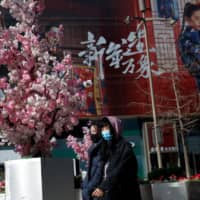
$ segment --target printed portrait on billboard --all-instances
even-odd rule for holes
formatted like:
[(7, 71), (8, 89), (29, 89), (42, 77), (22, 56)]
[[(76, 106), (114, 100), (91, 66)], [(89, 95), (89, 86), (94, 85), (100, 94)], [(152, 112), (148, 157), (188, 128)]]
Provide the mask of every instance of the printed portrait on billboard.
[(184, 66), (193, 77), (195, 78), (198, 89), (200, 92), (200, 4), (198, 3), (193, 3), (189, 2), (185, 4), (184, 8), (182, 24), (182, 28), (179, 37), (179, 50), (181, 57)]

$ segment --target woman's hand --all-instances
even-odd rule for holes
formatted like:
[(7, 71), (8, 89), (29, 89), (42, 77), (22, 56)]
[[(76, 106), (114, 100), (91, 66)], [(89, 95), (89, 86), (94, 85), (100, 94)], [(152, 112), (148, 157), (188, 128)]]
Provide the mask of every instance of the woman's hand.
[(92, 196), (94, 197), (98, 197), (99, 198), (104, 196), (104, 193), (101, 189), (97, 188), (93, 191)]

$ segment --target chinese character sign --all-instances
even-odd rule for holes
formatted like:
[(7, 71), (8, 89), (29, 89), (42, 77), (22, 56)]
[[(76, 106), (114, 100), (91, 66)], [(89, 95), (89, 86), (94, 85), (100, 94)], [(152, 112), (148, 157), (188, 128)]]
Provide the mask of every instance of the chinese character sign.
[(86, 64), (88, 66), (92, 66), (96, 60), (97, 61), (99, 62), (100, 70), (100, 75), (101, 79), (104, 79), (103, 68), (103, 56), (105, 52), (105, 48), (102, 46), (105, 45), (107, 43), (106, 39), (103, 37), (101, 36), (96, 42), (94, 34), (90, 32), (88, 32), (88, 40), (80, 43), (83, 45), (87, 45), (86, 46), (87, 49), (79, 53), (79, 56), (84, 58), (83, 64)]
[[(79, 57), (83, 57), (83, 64), (90, 66), (95, 65), (93, 64), (98, 63), (100, 79), (104, 79), (104, 59), (109, 63), (109, 67), (116, 69), (122, 69), (122, 74), (132, 74), (136, 73), (138, 78), (149, 78), (148, 71), (148, 63), (144, 41), (145, 34), (143, 29), (140, 29), (135, 32), (130, 32), (127, 38), (122, 38), (120, 43), (109, 42), (101, 35), (97, 40), (94, 34), (88, 31), (88, 37), (86, 41), (80, 43), (87, 48), (79, 53)], [(162, 72), (159, 70), (154, 69), (156, 65), (151, 61), (151, 70), (154, 75), (160, 75)], [(152, 53), (156, 52), (152, 49), (149, 50)], [(137, 56), (137, 59), (134, 57)]]

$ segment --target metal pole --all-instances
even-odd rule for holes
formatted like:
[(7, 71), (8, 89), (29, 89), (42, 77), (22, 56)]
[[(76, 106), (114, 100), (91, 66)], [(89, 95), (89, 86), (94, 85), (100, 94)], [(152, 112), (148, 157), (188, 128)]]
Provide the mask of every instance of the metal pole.
[[(97, 83), (99, 92), (98, 93), (99, 95), (96, 101), (97, 101), (97, 111), (99, 115), (100, 115), (104, 114), (103, 103), (103, 99), (102, 86), (101, 88), (102, 83), (101, 82), (104, 78), (104, 72), (102, 68), (100, 66), (99, 56), (97, 62), (96, 60), (96, 65), (97, 67), (95, 71), (96, 72), (95, 75), (95, 79), (97, 79)], [(97, 85), (93, 86), (96, 87), (96, 86)]]
[(143, 22), (144, 26), (145, 40), (146, 50), (148, 66), (149, 81), (150, 91), (151, 100), (152, 108), (153, 119), (154, 127), (155, 141), (156, 147), (157, 159), (158, 163), (158, 167), (161, 168), (163, 167), (162, 162), (160, 146), (158, 139), (158, 126), (156, 110), (155, 98), (153, 86), (153, 82), (151, 68), (150, 52), (149, 49), (148, 35), (146, 23), (145, 18), (144, 12), (143, 14), (143, 18), (144, 18)]
[(173, 126), (175, 127), (173, 127), (174, 131), (175, 142), (176, 144), (177, 150), (177, 155), (178, 153), (177, 157), (178, 155), (177, 162), (178, 167), (181, 167), (180, 153), (180, 150), (178, 142), (177, 126), (177, 125), (175, 122)]
[(176, 85), (173, 73), (172, 71), (171, 77), (172, 75), (172, 80), (173, 88), (175, 96), (177, 110), (178, 114), (178, 118), (181, 134), (181, 139), (183, 147), (183, 151), (185, 164), (186, 176), (188, 179), (191, 176), (189, 164), (189, 161), (187, 147), (185, 142), (184, 133), (184, 125), (182, 119), (182, 115), (181, 111), (180, 104), (178, 96), (178, 91), (177, 93)]
[(144, 151), (146, 159), (147, 172), (151, 172), (152, 170), (151, 160), (151, 156), (149, 144), (148, 128), (148, 124), (146, 122), (143, 127), (143, 135), (145, 147), (145, 153)]

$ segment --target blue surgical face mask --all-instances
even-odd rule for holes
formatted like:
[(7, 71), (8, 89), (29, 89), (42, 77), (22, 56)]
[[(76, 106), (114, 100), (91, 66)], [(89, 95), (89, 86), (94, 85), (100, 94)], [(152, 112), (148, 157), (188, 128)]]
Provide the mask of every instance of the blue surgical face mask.
[(109, 141), (111, 141), (113, 136), (112, 135), (110, 132), (110, 130), (103, 130), (101, 133), (104, 140)]

